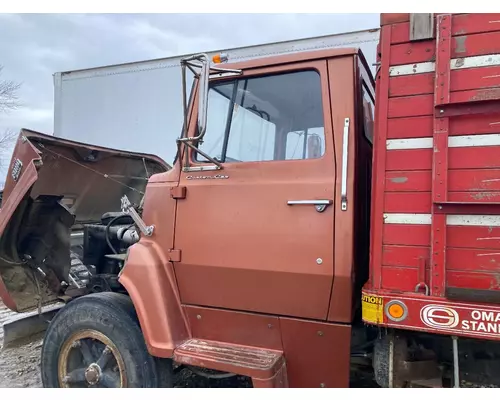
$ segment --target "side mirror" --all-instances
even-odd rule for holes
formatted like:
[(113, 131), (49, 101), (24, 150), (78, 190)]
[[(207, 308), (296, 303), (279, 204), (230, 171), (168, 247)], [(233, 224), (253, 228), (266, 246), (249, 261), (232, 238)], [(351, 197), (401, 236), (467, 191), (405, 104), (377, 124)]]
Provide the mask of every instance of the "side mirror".
[(307, 142), (308, 150), (308, 158), (319, 158), (321, 155), (321, 142), (319, 136), (315, 135), (310, 135), (308, 138), (308, 144)]
[[(229, 76), (237, 76), (242, 74), (242, 70), (220, 68), (220, 67), (211, 66), (209, 57), (205, 54), (197, 54), (181, 59), (182, 75), (183, 106), (184, 114), (184, 134), (180, 142), (197, 141), (202, 139), (206, 131), (207, 120), (208, 102), (209, 81), (211, 71), (216, 72), (218, 77)], [(187, 135), (187, 127), (188, 123), (187, 118), (188, 109), (186, 87), (186, 69), (188, 67), (198, 81), (198, 136), (189, 138)], [(228, 57), (224, 54), (219, 54), (213, 57), (214, 62), (219, 63), (227, 61)]]
[(208, 102), (209, 74), (210, 76), (210, 62), (207, 56), (205, 54), (201, 62), (201, 68), (199, 76), (198, 106), (198, 138), (201, 140), (204, 135), (206, 131), (207, 120)]

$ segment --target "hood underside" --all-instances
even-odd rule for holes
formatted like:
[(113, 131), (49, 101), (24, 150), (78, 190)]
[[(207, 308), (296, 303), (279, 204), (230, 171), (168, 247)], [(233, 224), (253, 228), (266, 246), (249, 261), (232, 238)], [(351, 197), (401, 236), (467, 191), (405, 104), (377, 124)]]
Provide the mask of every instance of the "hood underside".
[[(5, 304), (13, 310), (23, 311), (57, 300), (57, 283), (67, 279), (70, 265), (71, 232), (77, 230), (84, 224), (99, 221), (104, 213), (120, 211), (122, 196), (127, 195), (131, 202), (138, 205), (141, 201), (148, 179), (151, 175), (169, 170), (170, 166), (156, 156), (121, 151), (78, 143), (27, 130), (22, 130), (17, 141), (6, 180), (0, 214), (0, 296)], [(47, 275), (42, 280), (36, 273), (41, 270)]]

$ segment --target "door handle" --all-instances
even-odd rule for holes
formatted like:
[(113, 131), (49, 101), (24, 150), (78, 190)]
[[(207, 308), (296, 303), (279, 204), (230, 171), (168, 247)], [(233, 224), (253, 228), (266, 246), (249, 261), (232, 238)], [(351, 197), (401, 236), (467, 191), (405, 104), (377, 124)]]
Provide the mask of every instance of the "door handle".
[(349, 129), (350, 123), (350, 118), (345, 118), (344, 125), (343, 137), (342, 164), (342, 169), (341, 192), (341, 210), (346, 212), (347, 208), (347, 186), (348, 152)]
[(333, 201), (332, 200), (324, 199), (317, 199), (313, 200), (290, 200), (286, 203), (289, 205), (314, 205), (317, 212), (322, 212), (325, 210), (327, 206), (333, 203)]

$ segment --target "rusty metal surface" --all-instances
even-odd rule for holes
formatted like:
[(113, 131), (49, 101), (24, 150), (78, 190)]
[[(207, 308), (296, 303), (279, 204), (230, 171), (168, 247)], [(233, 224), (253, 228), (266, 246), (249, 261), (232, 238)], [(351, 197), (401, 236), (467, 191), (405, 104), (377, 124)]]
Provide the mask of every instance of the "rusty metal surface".
[(267, 379), (272, 378), (284, 363), (283, 353), (278, 351), (274, 351), (252, 347), (197, 339), (191, 339), (177, 347), (174, 353), (174, 360), (179, 363), (219, 370), (262, 379)]

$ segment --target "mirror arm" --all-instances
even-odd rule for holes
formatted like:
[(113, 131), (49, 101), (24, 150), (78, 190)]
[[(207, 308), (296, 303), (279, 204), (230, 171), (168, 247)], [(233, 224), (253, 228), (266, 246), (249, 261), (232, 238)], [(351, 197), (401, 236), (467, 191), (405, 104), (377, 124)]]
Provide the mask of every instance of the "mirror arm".
[(214, 164), (219, 168), (217, 169), (223, 169), (223, 165), (218, 161), (207, 154), (198, 148), (193, 145), (193, 144), (188, 142), (184, 142), (185, 145), (192, 149), (200, 154), (208, 160)]

